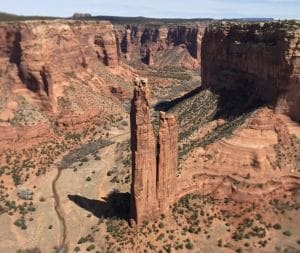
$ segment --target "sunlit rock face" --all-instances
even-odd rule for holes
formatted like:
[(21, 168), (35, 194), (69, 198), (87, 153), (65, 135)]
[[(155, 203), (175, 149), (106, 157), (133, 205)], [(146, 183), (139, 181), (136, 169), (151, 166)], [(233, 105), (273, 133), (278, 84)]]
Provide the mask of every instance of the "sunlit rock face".
[(131, 197), (131, 218), (134, 224), (140, 224), (144, 221), (155, 219), (161, 213), (166, 212), (173, 201), (174, 192), (174, 188), (176, 184), (176, 175), (178, 155), (178, 128), (176, 118), (172, 115), (167, 115), (163, 112), (160, 113), (160, 122), (158, 142), (157, 146), (151, 121), (150, 102), (150, 91), (148, 85), (147, 80), (138, 78), (135, 82), (134, 96), (132, 101), (131, 116), (131, 138), (132, 160), (132, 174)]

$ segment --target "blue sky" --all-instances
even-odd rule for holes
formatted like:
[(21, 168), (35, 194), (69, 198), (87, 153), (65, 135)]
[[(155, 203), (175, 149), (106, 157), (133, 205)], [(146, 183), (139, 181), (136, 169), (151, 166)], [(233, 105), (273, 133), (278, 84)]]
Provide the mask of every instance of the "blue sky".
[(300, 0), (209, 0), (120, 0), (0, 0), (0, 11), (18, 14), (29, 15), (45, 15), (66, 17), (70, 16), (75, 12), (86, 12), (97, 15), (132, 16), (161, 17), (174, 17), (191, 18), (195, 17), (202, 18), (206, 17), (219, 18), (254, 17), (271, 17), (283, 19), (287, 18), (300, 19)]

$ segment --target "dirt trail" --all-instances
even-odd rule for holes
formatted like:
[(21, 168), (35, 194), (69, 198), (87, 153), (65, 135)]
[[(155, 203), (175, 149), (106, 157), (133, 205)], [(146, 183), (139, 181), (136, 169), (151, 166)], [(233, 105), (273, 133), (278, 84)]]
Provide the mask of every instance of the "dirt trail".
[(52, 188), (54, 199), (54, 207), (58, 217), (60, 223), (62, 236), (61, 239), (59, 246), (59, 249), (65, 249), (65, 252), (69, 251), (68, 250), (68, 248), (66, 244), (67, 232), (67, 228), (64, 216), (63, 209), (61, 208), (60, 201), (60, 197), (57, 191), (56, 184), (61, 174), (61, 169), (57, 168), (57, 174), (52, 183)]
[[(60, 196), (57, 190), (57, 189), (56, 185), (60, 177), (62, 170), (57, 167), (57, 173), (53, 181), (52, 182), (52, 188), (54, 199), (54, 207), (58, 217), (60, 223), (61, 231), (61, 240), (58, 246), (58, 248), (57, 252), (59, 253), (63, 253), (68, 252), (68, 245), (66, 241), (67, 237), (67, 227), (66, 223), (63, 209), (61, 205)], [(128, 133), (130, 132), (126, 132), (111, 137), (107, 140), (114, 141), (121, 140), (123, 136), (130, 134)]]

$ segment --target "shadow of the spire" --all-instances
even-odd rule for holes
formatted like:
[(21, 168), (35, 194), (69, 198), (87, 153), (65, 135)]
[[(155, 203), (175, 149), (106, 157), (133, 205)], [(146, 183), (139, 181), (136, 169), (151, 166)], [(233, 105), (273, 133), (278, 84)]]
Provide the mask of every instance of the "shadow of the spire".
[(90, 212), (95, 216), (99, 218), (109, 218), (116, 217), (122, 219), (126, 219), (128, 222), (130, 215), (130, 193), (122, 193), (114, 189), (107, 197), (102, 200), (89, 199), (85, 197), (77, 195), (68, 195), (68, 198), (77, 205), (82, 208)]

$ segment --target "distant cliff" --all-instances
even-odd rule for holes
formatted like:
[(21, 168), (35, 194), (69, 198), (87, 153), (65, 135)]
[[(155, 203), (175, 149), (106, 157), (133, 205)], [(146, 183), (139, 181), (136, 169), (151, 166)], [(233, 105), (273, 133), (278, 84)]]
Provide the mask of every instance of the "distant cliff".
[(92, 67), (100, 63), (100, 62), (110, 67), (114, 67), (118, 65), (118, 59), (113, 26), (108, 22), (97, 22), (88, 23), (80, 22), (33, 21), (13, 24), (5, 24), (0, 26), (0, 59), (1, 63), (0, 72), (8, 77), (0, 81), (5, 82), (4, 85), (12, 89), (15, 84), (21, 83), (31, 91), (39, 95), (42, 100), (47, 100), (47, 107), (55, 112), (57, 109), (57, 98), (60, 94), (64, 84), (68, 81), (70, 75), (79, 75), (84, 73), (88, 67)]
[(190, 58), (187, 60), (192, 63), (190, 68), (199, 67), (201, 55), (201, 43), (206, 25), (206, 23), (186, 23), (188, 24), (174, 25), (154, 25), (150, 26), (140, 25), (115, 25), (116, 36), (120, 56), (125, 58), (128, 60), (139, 59), (146, 64), (151, 65), (156, 63), (161, 64), (162, 62), (166, 62), (166, 59), (162, 59), (158, 57), (161, 54), (178, 46), (182, 48), (186, 48), (186, 50), (189, 54)]
[[(18, 83), (39, 96), (39, 100), (43, 101), (43, 107), (54, 112), (59, 111), (59, 103), (58, 99), (61, 95), (65, 86), (69, 84), (72, 77), (80, 79), (84, 82), (96, 82), (98, 87), (103, 87), (109, 74), (102, 73), (100, 67), (116, 68), (120, 66), (120, 60), (128, 64), (131, 59), (136, 66), (156, 64), (165, 67), (177, 65), (191, 69), (199, 68), (201, 42), (204, 26), (195, 24), (175, 26), (164, 26), (151, 28), (143, 26), (113, 25), (107, 21), (79, 21), (58, 20), (54, 21), (34, 21), (2, 23), (0, 27), (0, 72), (2, 76), (1, 82), (5, 82), (0, 90), (0, 95), (4, 87), (11, 91)], [(95, 75), (103, 80), (97, 80), (91, 76)], [(116, 71), (122, 76), (122, 70)]]
[(213, 24), (209, 26), (204, 35), (202, 46), (202, 79), (204, 87), (219, 91), (224, 90), (231, 91), (242, 89), (248, 93), (249, 102), (257, 100), (261, 100), (269, 105), (273, 106), (277, 112), (288, 114), (295, 120), (300, 121), (300, 31), (300, 24), (295, 22), (242, 24), (224, 23)]

